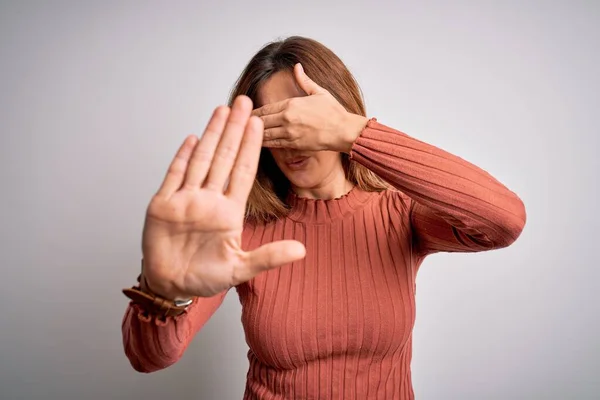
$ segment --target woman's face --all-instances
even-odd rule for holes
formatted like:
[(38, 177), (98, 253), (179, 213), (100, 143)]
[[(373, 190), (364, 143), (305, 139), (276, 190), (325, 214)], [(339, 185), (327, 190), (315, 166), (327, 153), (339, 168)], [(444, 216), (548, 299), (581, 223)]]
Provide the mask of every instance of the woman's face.
[[(280, 149), (269, 149), (278, 166), (294, 188), (307, 189), (318, 189), (340, 178), (340, 174), (345, 175), (342, 165), (340, 153), (331, 151), (303, 151), (284, 148)], [(306, 95), (297, 85), (291, 72), (285, 71), (279, 71), (263, 84), (258, 93), (256, 107), (285, 100), (294, 97), (301, 97)]]

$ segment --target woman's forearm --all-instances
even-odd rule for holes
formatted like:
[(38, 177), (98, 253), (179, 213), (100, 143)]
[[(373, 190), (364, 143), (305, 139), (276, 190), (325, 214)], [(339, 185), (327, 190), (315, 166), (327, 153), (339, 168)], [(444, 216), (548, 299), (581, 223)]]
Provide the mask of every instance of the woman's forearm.
[(412, 199), (411, 216), (417, 239), (426, 250), (473, 251), (505, 247), (516, 240), (525, 225), (526, 215), (523, 203), (519, 197), (482, 169), (452, 154), (381, 124), (372, 119), (354, 143), (351, 153), (352, 159), (369, 168)]
[(168, 317), (162, 320), (153, 315), (149, 315), (138, 305), (131, 303), (126, 310), (122, 323), (122, 334), (125, 353), (135, 371), (148, 373), (166, 368), (177, 362), (182, 356), (195, 335), (215, 312), (224, 299), (226, 291), (210, 298), (199, 298), (190, 306), (186, 313), (176, 317)]

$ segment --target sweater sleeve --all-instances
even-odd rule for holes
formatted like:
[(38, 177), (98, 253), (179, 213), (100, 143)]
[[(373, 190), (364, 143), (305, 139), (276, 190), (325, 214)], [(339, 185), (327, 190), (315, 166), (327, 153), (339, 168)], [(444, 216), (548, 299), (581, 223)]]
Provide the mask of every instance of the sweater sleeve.
[(422, 256), (437, 252), (473, 252), (507, 247), (520, 236), (526, 221), (526, 211), (520, 198), (484, 170), (454, 155), (399, 131), (378, 123), (376, 119), (371, 119), (354, 144), (350, 153), (351, 159), (366, 167), (384, 179), (409, 198), (410, 221), (413, 234), (413, 248)]
[(209, 298), (197, 298), (184, 314), (176, 317), (170, 317), (160, 321), (155, 316), (147, 315), (141, 307), (131, 302), (127, 308), (122, 323), (122, 336), (125, 353), (135, 371), (148, 373), (169, 367), (180, 359), (195, 335), (200, 330), (222, 303), (227, 292), (226, 291)]

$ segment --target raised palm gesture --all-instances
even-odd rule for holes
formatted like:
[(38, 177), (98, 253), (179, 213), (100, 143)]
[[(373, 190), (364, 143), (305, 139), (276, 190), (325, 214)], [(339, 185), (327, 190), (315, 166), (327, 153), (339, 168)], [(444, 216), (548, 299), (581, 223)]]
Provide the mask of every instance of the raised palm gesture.
[(263, 271), (303, 258), (305, 254), (305, 247), (297, 241), (281, 241), (267, 244), (251, 252), (244, 252), (241, 247), (241, 240), (246, 202), (255, 178), (263, 137), (263, 123), (258, 117), (251, 117), (252, 103), (248, 97), (241, 96), (236, 99), (232, 108), (220, 107), (216, 109), (201, 138), (190, 136), (183, 143), (172, 162), (161, 187), (149, 204), (144, 227), (142, 246), (144, 261), (144, 277), (150, 290), (166, 298), (173, 299), (197, 296), (209, 297), (250, 279)]

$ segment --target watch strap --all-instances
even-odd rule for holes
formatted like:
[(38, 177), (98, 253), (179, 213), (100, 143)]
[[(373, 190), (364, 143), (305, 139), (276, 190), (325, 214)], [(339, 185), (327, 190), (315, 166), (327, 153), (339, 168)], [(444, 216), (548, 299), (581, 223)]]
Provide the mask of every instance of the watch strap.
[(141, 290), (140, 287), (134, 286), (134, 287), (122, 289), (123, 294), (136, 304), (140, 305), (143, 309), (149, 313), (157, 316), (161, 318), (171, 317), (175, 317), (185, 313), (188, 307), (194, 300), (190, 300), (182, 304), (171, 300), (165, 299), (155, 294), (146, 292)]

